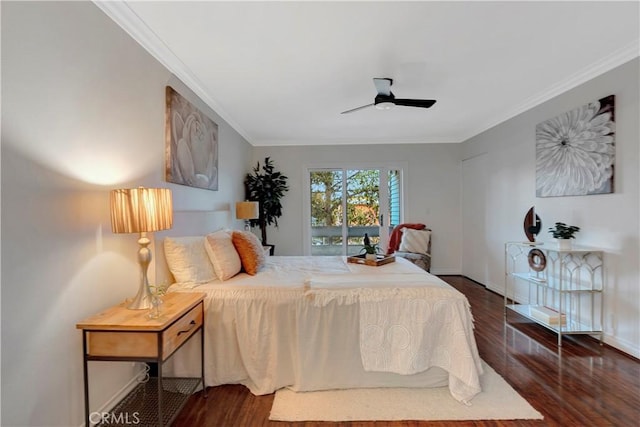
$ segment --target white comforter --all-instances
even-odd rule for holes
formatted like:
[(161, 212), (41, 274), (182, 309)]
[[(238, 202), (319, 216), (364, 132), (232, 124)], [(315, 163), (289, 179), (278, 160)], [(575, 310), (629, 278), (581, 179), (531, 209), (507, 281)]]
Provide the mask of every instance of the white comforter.
[[(241, 274), (227, 281), (204, 284), (175, 284), (170, 290), (206, 292), (205, 368), (207, 385), (243, 383), (255, 394), (266, 394), (285, 386), (300, 390), (367, 386), (432, 386), (426, 374), (437, 367), (447, 372), (449, 389), (453, 397), (462, 402), (468, 402), (480, 391), (479, 378), (482, 370), (473, 333), (472, 317), (466, 297), (440, 279), (421, 270), (400, 257), (393, 263), (378, 267), (347, 263), (343, 257), (270, 257), (265, 268), (255, 276)], [(193, 375), (199, 353), (195, 347), (174, 356), (173, 369), (179, 375)], [(363, 380), (332, 380), (327, 370), (351, 372), (364, 369)]]

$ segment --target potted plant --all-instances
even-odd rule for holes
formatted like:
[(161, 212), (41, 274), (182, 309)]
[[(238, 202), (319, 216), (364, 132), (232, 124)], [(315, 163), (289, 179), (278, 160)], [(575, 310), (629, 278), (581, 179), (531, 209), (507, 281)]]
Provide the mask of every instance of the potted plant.
[(366, 259), (375, 260), (377, 259), (378, 247), (376, 244), (371, 244), (370, 239), (368, 235), (368, 233), (365, 233), (363, 241), (363, 247), (361, 251), (362, 252), (364, 251)]
[(251, 221), (251, 226), (259, 226), (261, 230), (262, 245), (268, 245), (266, 229), (268, 225), (273, 225), (278, 226), (278, 219), (282, 214), (282, 210), (281, 199), (289, 188), (287, 184), (288, 177), (275, 170), (273, 163), (268, 156), (261, 168), (260, 162), (253, 168), (252, 173), (247, 174), (245, 181), (246, 200), (259, 202), (259, 218)]
[(559, 249), (564, 250), (571, 249), (571, 240), (569, 239), (574, 239), (577, 232), (580, 231), (580, 228), (576, 226), (569, 226), (562, 222), (556, 222), (555, 227), (551, 227), (548, 229), (549, 233), (552, 233), (553, 237), (557, 239), (558, 243)]

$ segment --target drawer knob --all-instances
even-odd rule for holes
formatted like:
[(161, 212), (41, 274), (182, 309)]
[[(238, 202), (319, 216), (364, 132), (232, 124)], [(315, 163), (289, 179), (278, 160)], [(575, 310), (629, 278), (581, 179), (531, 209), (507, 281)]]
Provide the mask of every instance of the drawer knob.
[(177, 335), (178, 336), (179, 336), (184, 333), (188, 333), (196, 324), (195, 320), (193, 320), (188, 324), (191, 325), (187, 329), (179, 331)]

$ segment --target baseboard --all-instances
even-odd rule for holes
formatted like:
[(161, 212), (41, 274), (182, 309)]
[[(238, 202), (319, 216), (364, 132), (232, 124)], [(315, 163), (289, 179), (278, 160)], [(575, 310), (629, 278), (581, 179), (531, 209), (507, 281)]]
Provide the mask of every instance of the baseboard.
[(603, 342), (619, 351), (636, 359), (640, 359), (640, 348), (633, 346), (633, 344), (610, 335), (608, 335), (605, 333), (603, 337)]
[(496, 286), (492, 284), (489, 285), (485, 287), (487, 288), (487, 289), (493, 292), (502, 296), (504, 296), (504, 286)]
[(447, 276), (448, 275), (461, 275), (461, 273), (459, 270), (455, 269), (438, 268), (436, 269), (432, 269), (431, 274), (438, 276), (439, 275)]

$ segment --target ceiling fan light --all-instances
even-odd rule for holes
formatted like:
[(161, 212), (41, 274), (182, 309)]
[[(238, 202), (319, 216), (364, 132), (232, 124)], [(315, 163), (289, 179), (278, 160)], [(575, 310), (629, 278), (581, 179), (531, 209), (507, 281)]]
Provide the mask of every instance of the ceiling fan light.
[(375, 108), (381, 110), (388, 110), (394, 107), (396, 105), (392, 102), (386, 101), (382, 102), (380, 102), (376, 104), (375, 103)]

